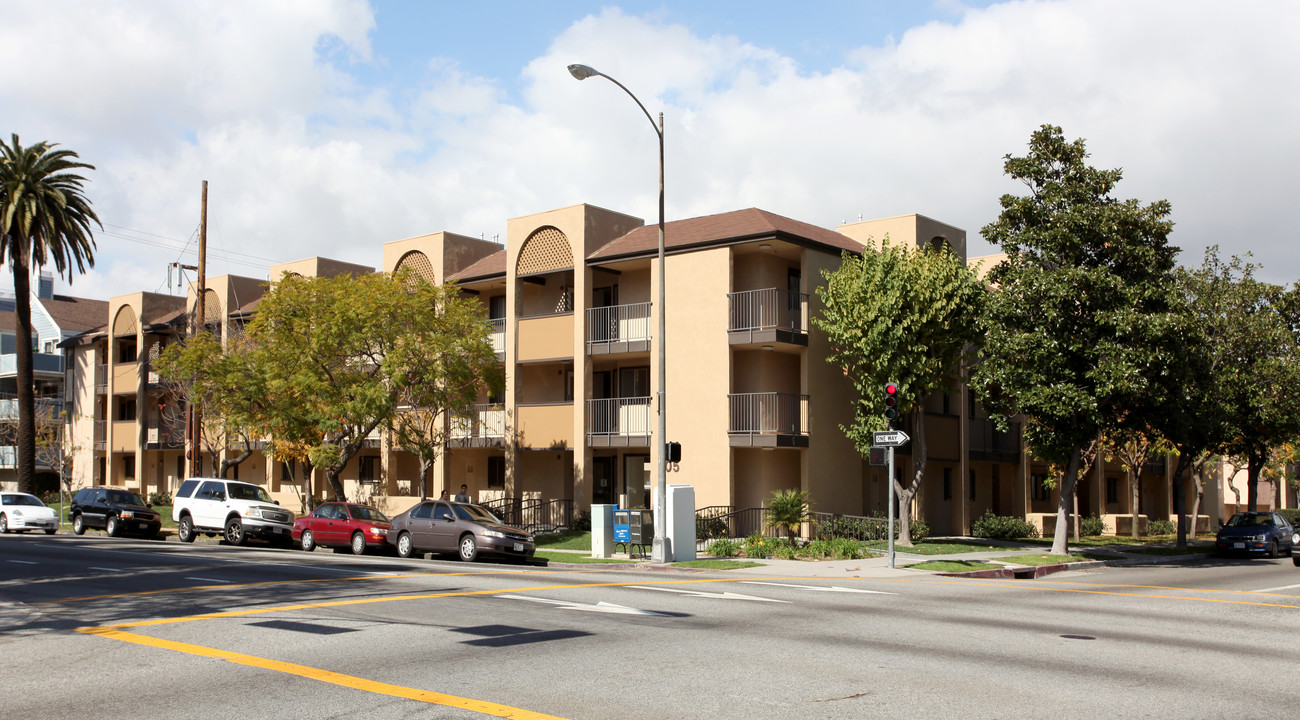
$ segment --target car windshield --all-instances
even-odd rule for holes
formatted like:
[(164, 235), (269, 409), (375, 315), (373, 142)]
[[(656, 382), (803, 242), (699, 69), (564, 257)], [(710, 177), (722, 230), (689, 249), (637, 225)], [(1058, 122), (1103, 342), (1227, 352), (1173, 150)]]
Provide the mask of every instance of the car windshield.
[(146, 504), (139, 494), (123, 491), (109, 491), (107, 494), (107, 500), (112, 503), (118, 504), (143, 506)]
[(371, 521), (376, 522), (390, 522), (390, 519), (381, 512), (373, 508), (366, 506), (350, 506), (349, 509), (354, 519)]
[(1271, 515), (1236, 514), (1225, 524), (1230, 527), (1272, 526), (1274, 523)]
[(458, 517), (462, 520), (484, 523), (501, 524), (506, 523), (490, 511), (480, 506), (474, 505), (455, 505), (453, 506)]
[(228, 488), (229, 498), (233, 500), (258, 501), (273, 504), (272, 500), (268, 494), (260, 488), (255, 486), (243, 484), (229, 483)]
[(39, 499), (33, 496), (24, 494), (7, 494), (3, 496), (3, 505), (18, 505), (45, 506)]

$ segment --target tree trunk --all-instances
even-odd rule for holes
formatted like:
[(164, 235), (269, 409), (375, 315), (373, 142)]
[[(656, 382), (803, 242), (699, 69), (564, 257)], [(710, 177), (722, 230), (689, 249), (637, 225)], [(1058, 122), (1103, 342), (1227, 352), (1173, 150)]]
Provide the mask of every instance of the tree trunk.
[(16, 334), (16, 391), (18, 410), (17, 445), (17, 491), (34, 494), (35, 460), (35, 412), (30, 289), (30, 240), (26, 238), (15, 238), (16, 246), (10, 257), (14, 278)]
[(1075, 543), (1080, 542), (1081, 532), (1079, 514), (1078, 485), (1076, 484), (1072, 496), (1072, 536)]
[(913, 478), (909, 488), (904, 489), (900, 483), (889, 477), (890, 482), (894, 483), (898, 504), (898, 519), (899, 523), (897, 544), (907, 547), (912, 547), (910, 528), (911, 516), (911, 501), (918, 493), (924, 477), (926, 464), (926, 442), (923, 410), (917, 409), (912, 413), (914, 432), (912, 439)]
[(1196, 537), (1200, 505), (1202, 501), (1204, 492), (1204, 481), (1203, 477), (1204, 461), (1192, 464), (1192, 476), (1194, 483), (1195, 490), (1190, 514), (1191, 530), (1191, 535), (1193, 539)]
[(1068, 555), (1069, 526), (1071, 514), (1070, 509), (1071, 496), (1077, 483), (1078, 475), (1081, 462), (1081, 448), (1076, 447), (1071, 454), (1063, 477), (1058, 499), (1058, 508), (1056, 524), (1051, 554), (1056, 555)]
[(313, 509), (311, 500), (313, 498), (311, 486), (314, 467), (310, 460), (303, 460), (302, 492), (304, 505), (304, 513), (309, 512)]
[(432, 460), (425, 459), (421, 459), (420, 473), (421, 495), (422, 500), (427, 499), (430, 488), (430, 482), (431, 472), (434, 464)]
[(1140, 466), (1136, 472), (1130, 471), (1129, 481), (1131, 493), (1131, 505), (1130, 509), (1131, 519), (1131, 525), (1130, 538), (1135, 539), (1140, 537), (1139, 517), (1140, 511), (1140, 497), (1141, 493), (1140, 482)]
[(1263, 452), (1258, 452), (1256, 446), (1253, 442), (1247, 450), (1248, 471), (1247, 492), (1247, 510), (1252, 513), (1257, 511), (1259, 497), (1258, 482), (1263, 463)]
[(1180, 454), (1176, 467), (1173, 479), (1173, 497), (1174, 509), (1177, 520), (1177, 531), (1176, 548), (1187, 549), (1186, 489), (1183, 480), (1183, 475), (1189, 462), (1184, 456)]

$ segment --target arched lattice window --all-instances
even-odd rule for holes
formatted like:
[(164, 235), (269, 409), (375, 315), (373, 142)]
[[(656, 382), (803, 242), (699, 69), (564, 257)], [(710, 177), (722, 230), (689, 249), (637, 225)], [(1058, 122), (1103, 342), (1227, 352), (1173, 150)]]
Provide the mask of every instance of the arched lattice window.
[(569, 242), (565, 234), (556, 228), (548, 226), (534, 231), (525, 242), (518, 259), (516, 269), (516, 275), (532, 275), (574, 268), (573, 257)]

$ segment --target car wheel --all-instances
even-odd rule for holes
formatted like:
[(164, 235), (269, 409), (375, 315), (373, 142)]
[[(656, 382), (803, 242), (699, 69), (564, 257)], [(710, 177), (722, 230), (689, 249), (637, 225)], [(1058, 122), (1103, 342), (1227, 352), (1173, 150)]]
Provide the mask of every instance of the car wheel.
[(1277, 541), (1273, 541), (1269, 543), (1268, 549), (1266, 553), (1267, 557), (1271, 559), (1275, 559), (1279, 557)]
[(73, 532), (77, 535), (83, 535), (86, 531), (83, 516), (79, 514), (73, 517)]
[(351, 550), (354, 555), (364, 555), (367, 548), (364, 534), (358, 531), (353, 534), (351, 538)]
[(233, 518), (226, 523), (224, 538), (230, 545), (241, 546), (245, 544), (247, 539), (246, 535), (242, 527), (242, 523), (236, 518)]
[(316, 546), (313, 533), (309, 530), (304, 530), (300, 539), (300, 546), (303, 551), (310, 552), (314, 550)]
[(0, 534), (7, 534), (9, 531), (7, 515), (3, 514), (0, 514)]
[(105, 531), (111, 537), (116, 537), (120, 535), (121, 531), (121, 527), (119, 519), (115, 516), (109, 516), (106, 521)]
[(1292, 555), (1291, 560), (1292, 558), (1293, 565), (1300, 568), (1300, 555)]
[(468, 562), (474, 561), (477, 557), (478, 553), (476, 544), (473, 535), (466, 534), (461, 537), (458, 547), (459, 558), (463, 561)]
[(187, 515), (182, 517), (178, 525), (178, 538), (181, 542), (190, 543), (194, 542), (196, 538), (196, 533), (194, 529), (192, 519)]
[(56, 533), (56, 529), (45, 529), (44, 532), (48, 535), (52, 535)]
[(398, 556), (405, 559), (411, 557), (414, 553), (414, 549), (412, 539), (408, 532), (403, 532), (398, 536), (397, 549)]

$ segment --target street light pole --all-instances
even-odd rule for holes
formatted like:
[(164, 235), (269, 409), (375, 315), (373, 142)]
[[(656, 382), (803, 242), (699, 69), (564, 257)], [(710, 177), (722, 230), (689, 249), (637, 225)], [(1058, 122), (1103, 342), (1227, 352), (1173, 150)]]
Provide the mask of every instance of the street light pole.
[(664, 136), (663, 113), (659, 113), (658, 124), (635, 95), (617, 80), (586, 65), (574, 64), (568, 66), (569, 73), (579, 81), (594, 76), (603, 77), (616, 85), (634, 100), (650, 122), (658, 138), (659, 148), (658, 251), (658, 418), (657, 438), (658, 446), (656, 481), (654, 491), (655, 508), (654, 517), (654, 536), (652, 548), (652, 562), (664, 563), (673, 561), (671, 545), (666, 539), (666, 474), (667, 470), (666, 401), (666, 313), (664, 189)]

